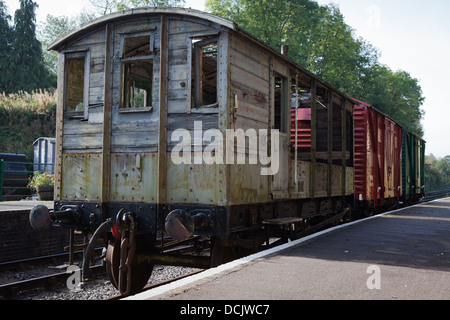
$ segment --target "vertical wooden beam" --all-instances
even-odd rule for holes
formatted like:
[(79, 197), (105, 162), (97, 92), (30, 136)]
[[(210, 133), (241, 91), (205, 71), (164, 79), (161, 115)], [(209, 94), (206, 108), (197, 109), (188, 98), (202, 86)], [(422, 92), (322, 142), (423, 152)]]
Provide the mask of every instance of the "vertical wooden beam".
[(62, 199), (62, 184), (63, 146), (63, 129), (64, 97), (65, 75), (65, 57), (64, 53), (59, 53), (58, 58), (58, 73), (57, 86), (58, 96), (57, 100), (56, 121), (56, 126), (55, 165), (55, 190), (54, 194), (55, 198), (54, 200), (59, 201)]
[(160, 220), (161, 228), (163, 228), (164, 220), (164, 205), (166, 204), (167, 196), (167, 134), (168, 112), (168, 68), (169, 38), (168, 19), (166, 15), (161, 15), (161, 28), (160, 51), (160, 73), (159, 80), (160, 78), (159, 99), (160, 103), (159, 108), (159, 122), (158, 157), (158, 166), (157, 189), (157, 209), (158, 213), (157, 216)]
[(380, 194), (380, 198), (381, 204), (383, 207), (385, 200), (385, 191), (386, 187), (385, 182), (386, 177), (385, 172), (385, 163), (387, 152), (386, 154), (387, 149), (386, 142), (386, 119), (387, 118), (383, 117), (381, 123), (381, 141), (378, 142), (381, 143), (381, 152), (380, 150), (378, 151), (381, 156), (380, 167), (379, 165), (380, 179), (380, 188), (381, 186)]
[[(234, 116), (232, 116), (234, 108), (232, 101), (236, 100), (231, 98), (231, 48), (230, 44), (232, 40), (232, 35), (227, 32), (222, 32), (219, 37), (218, 44), (219, 55), (218, 72), (218, 89), (219, 121), (218, 125), (224, 137), (226, 136), (226, 130), (233, 128), (234, 122)], [(227, 205), (227, 195), (231, 191), (230, 174), (230, 165), (225, 164), (219, 165), (218, 175), (216, 175), (216, 190), (219, 197), (219, 205)], [(187, 104), (191, 104), (189, 100)]]
[(295, 91), (296, 89), (295, 96), (295, 164), (294, 162), (295, 168), (294, 172), (295, 178), (295, 192), (297, 193), (299, 192), (298, 177), (298, 114), (299, 100), (298, 89), (299, 77), (298, 70), (296, 70), (295, 81), (296, 81), (295, 86)]
[(315, 175), (316, 165), (316, 155), (317, 133), (317, 107), (316, 84), (316, 80), (312, 78), (311, 83), (311, 162), (310, 185), (310, 198), (315, 198), (315, 179), (316, 173)]
[(328, 144), (327, 148), (328, 152), (328, 168), (327, 193), (328, 197), (332, 197), (332, 164), (333, 158), (332, 160), (333, 146), (333, 94), (331, 90), (329, 91), (328, 100), (328, 120), (327, 118), (328, 124)]
[[(267, 138), (268, 144), (267, 148), (268, 152), (271, 152), (271, 138), (272, 140), (271, 130), (274, 129), (275, 115), (274, 117), (275, 111), (275, 82), (274, 65), (273, 58), (269, 56), (269, 112), (268, 116), (269, 120), (268, 131), (268, 136)], [(274, 175), (268, 175), (267, 177), (268, 181), (268, 185), (269, 195), (273, 196), (272, 188), (273, 184)]]
[(113, 36), (114, 29), (112, 24), (108, 23), (106, 26), (105, 65), (104, 84), (104, 103), (103, 116), (102, 139), (102, 165), (101, 169), (102, 173), (102, 189), (101, 193), (102, 213), (104, 218), (106, 218), (107, 203), (109, 202), (110, 192), (111, 170), (111, 130), (112, 98), (112, 81), (114, 45)]
[(345, 196), (346, 192), (346, 145), (347, 147), (346, 140), (347, 135), (346, 118), (346, 100), (342, 98), (342, 108), (341, 112), (342, 118), (342, 170), (341, 185), (342, 195)]

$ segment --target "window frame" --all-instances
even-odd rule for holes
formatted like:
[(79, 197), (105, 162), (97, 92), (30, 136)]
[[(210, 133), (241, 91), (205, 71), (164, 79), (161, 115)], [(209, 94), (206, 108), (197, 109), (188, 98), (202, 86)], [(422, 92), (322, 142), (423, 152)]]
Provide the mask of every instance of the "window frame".
[[(153, 90), (154, 84), (153, 80), (154, 76), (153, 77), (154, 71), (154, 59), (147, 59), (125, 58), (127, 59), (122, 59), (121, 63), (120, 72), (121, 76), (120, 89), (120, 100), (118, 109), (119, 113), (129, 113), (144, 112), (148, 112), (153, 110)], [(141, 107), (126, 107), (125, 87), (126, 83), (125, 78), (125, 65), (130, 64), (138, 61), (150, 61), (152, 66), (152, 75), (150, 92), (147, 94), (150, 94), (150, 105), (146, 105)]]
[[(124, 102), (126, 98), (124, 97), (125, 87), (125, 65), (135, 62), (143, 61), (147, 61), (151, 62), (152, 66), (152, 70), (151, 89), (149, 89), (153, 91), (154, 85), (154, 73), (155, 65), (154, 61), (155, 45), (154, 47), (155, 39), (155, 32), (156, 28), (152, 28), (152, 29), (144, 31), (132, 33), (124, 33), (120, 34), (120, 92), (118, 112), (121, 113), (132, 113), (149, 112), (153, 110), (153, 92), (149, 92), (150, 96), (150, 101), (151, 105), (143, 106), (144, 107), (127, 108)], [(149, 55), (132, 57), (124, 57), (125, 53), (125, 43), (127, 39), (138, 37), (143, 37), (148, 35), (149, 39)]]
[(288, 120), (288, 116), (290, 111), (289, 88), (289, 79), (280, 73), (274, 71), (273, 79), (274, 87), (275, 91), (276, 89), (277, 78), (279, 78), (280, 84), (279, 92), (280, 98), (280, 112), (278, 124), (276, 114), (277, 109), (275, 95), (274, 98), (274, 126), (273, 124), (274, 129), (278, 129), (280, 133), (288, 134), (289, 128)]
[[(87, 119), (88, 117), (89, 102), (90, 74), (90, 52), (89, 48), (84, 50), (70, 51), (64, 51), (64, 84), (63, 105), (64, 115), (71, 119)], [(68, 84), (69, 76), (68, 70), (69, 60), (84, 58), (85, 59), (84, 68), (83, 98), (83, 111), (67, 111), (67, 103), (68, 93), (67, 91), (69, 83)]]
[[(188, 111), (193, 113), (197, 112), (201, 113), (206, 112), (210, 112), (218, 109), (219, 103), (219, 85), (220, 79), (219, 75), (220, 65), (220, 33), (214, 32), (215, 33), (197, 34), (189, 36), (188, 55), (188, 84), (187, 88), (188, 92)], [(201, 65), (195, 57), (196, 51), (204, 47), (215, 43), (217, 46), (217, 63), (216, 68), (217, 72), (216, 81), (216, 98), (214, 103), (205, 105), (206, 104), (197, 104), (198, 100), (202, 101), (198, 95), (202, 95), (201, 89), (201, 84), (198, 80), (201, 73)]]
[(141, 58), (152, 58), (153, 60), (153, 55), (155, 51), (155, 32), (156, 28), (152, 28), (145, 31), (136, 32), (130, 33), (120, 33), (120, 59), (130, 59), (124, 57), (125, 52), (124, 48), (125, 42), (126, 39), (140, 37), (149, 36), (149, 49), (150, 55), (146, 56), (135, 57), (134, 59)]

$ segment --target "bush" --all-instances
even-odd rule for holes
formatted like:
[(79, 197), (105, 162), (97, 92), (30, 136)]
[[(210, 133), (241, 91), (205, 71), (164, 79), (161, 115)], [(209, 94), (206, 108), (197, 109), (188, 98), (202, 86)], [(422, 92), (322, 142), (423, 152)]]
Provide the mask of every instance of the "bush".
[(40, 137), (54, 137), (56, 130), (56, 116), (57, 94), (55, 90), (50, 91), (40, 90), (36, 92), (29, 93), (21, 91), (15, 94), (5, 94), (0, 93), (0, 153), (21, 153), (25, 154), (28, 162), (33, 162), (33, 142)]

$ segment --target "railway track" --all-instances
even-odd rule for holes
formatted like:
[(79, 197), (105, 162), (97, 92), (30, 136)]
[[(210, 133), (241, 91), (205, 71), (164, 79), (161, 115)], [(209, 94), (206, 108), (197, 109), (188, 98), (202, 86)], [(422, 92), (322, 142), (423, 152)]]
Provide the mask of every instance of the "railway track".
[[(45, 276), (24, 280), (3, 285), (0, 286), (0, 295), (5, 299), (10, 299), (14, 297), (17, 293), (36, 289), (43, 288), (47, 291), (61, 283), (65, 283), (70, 275), (68, 272), (61, 272)], [(99, 266), (90, 267), (91, 273), (97, 274), (103, 272), (103, 268), (100, 264)]]
[(422, 200), (425, 201), (430, 201), (446, 197), (450, 196), (450, 189), (446, 190), (444, 190), (432, 192), (426, 193), (425, 198)]
[[(71, 275), (71, 272), (63, 271), (39, 276), (33, 276), (32, 278), (13, 282), (0, 285), (0, 299), (14, 299), (19, 296), (27, 298), (29, 292), (36, 289), (40, 289), (44, 291), (50, 291), (58, 287), (65, 289), (68, 279)], [(23, 269), (40, 265), (57, 264), (62, 263), (61, 269), (67, 270), (68, 265), (63, 261), (67, 261), (68, 254), (58, 254), (49, 256), (13, 261), (0, 264), (0, 272), (11, 271), (14, 273), (28, 273)], [(178, 270), (174, 272), (175, 276), (170, 276), (170, 271), (168, 276), (163, 276), (164, 279), (161, 281), (153, 279), (154, 283), (147, 286), (143, 289), (144, 291), (194, 274), (202, 271), (189, 272), (190, 268), (184, 268), (188, 274), (178, 275), (185, 272)], [(182, 253), (187, 251), (186, 246), (180, 246), (178, 241), (172, 241), (163, 244), (165, 250)], [(98, 277), (107, 276), (103, 265), (90, 266), (90, 274), (92, 279)], [(90, 289), (95, 280), (84, 283), (80, 288), (87, 287), (86, 291)], [(115, 295), (112, 300), (119, 299), (123, 296)], [(82, 256), (83, 250), (75, 253)], [(156, 269), (163, 270), (163, 267), (155, 267)], [(102, 249), (96, 249), (97, 252)]]

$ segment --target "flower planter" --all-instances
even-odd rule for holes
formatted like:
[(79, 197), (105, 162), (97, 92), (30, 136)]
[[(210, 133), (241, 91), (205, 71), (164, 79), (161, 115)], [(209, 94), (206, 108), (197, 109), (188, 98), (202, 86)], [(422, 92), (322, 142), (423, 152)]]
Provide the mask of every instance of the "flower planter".
[(37, 196), (38, 194), (38, 200), (45, 201), (52, 201), (54, 198), (54, 186), (52, 185), (38, 185), (40, 186), (36, 186)]

